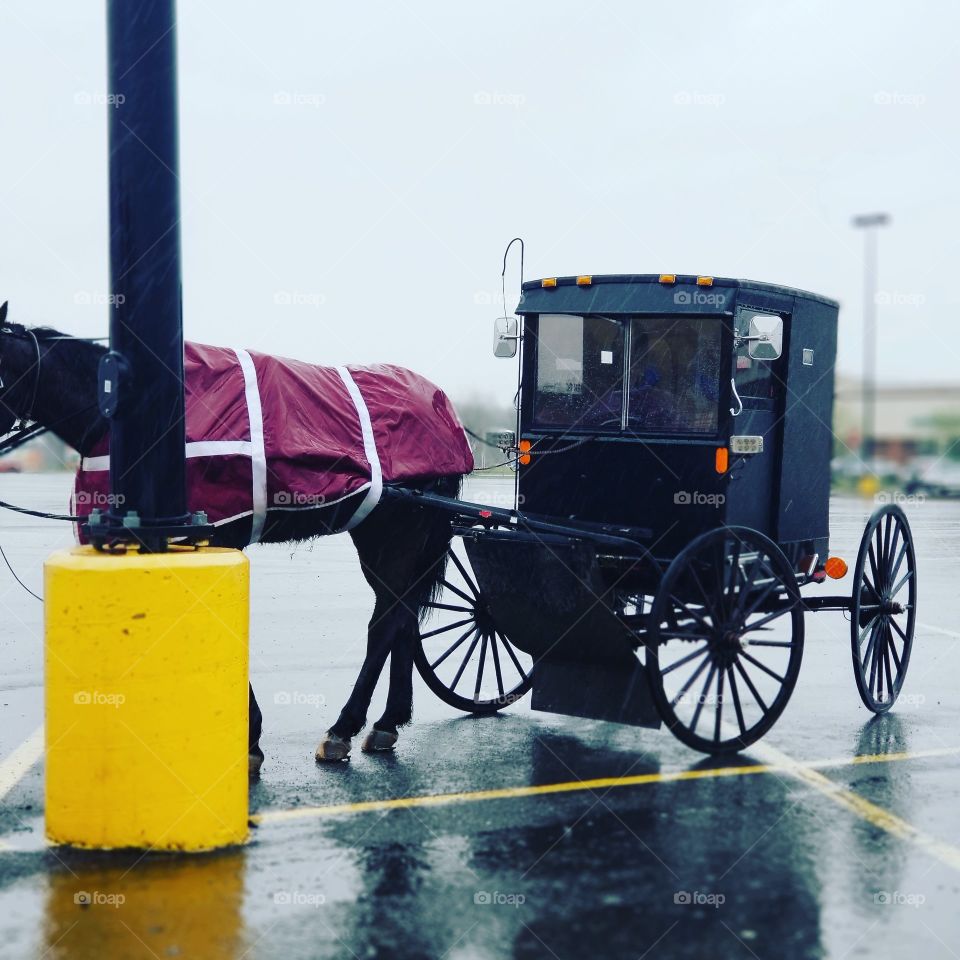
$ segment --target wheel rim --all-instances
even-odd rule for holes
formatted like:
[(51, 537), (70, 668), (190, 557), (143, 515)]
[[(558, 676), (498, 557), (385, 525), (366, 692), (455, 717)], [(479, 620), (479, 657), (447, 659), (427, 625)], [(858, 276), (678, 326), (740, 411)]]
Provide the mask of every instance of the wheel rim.
[(487, 602), (474, 577), (460, 543), (456, 541), (449, 551), (447, 568), (438, 598), (426, 605), (428, 614), (420, 628), (420, 638), (415, 653), (415, 661), (422, 678), (438, 696), (450, 705), (469, 712), (492, 712), (508, 706), (524, 695), (531, 687), (532, 658), (513, 645), (494, 621)]
[(762, 737), (782, 713), (796, 683), (803, 651), (803, 614), (796, 577), (780, 548), (758, 532), (737, 528), (725, 528), (702, 535), (681, 552), (671, 564), (656, 595), (651, 613), (648, 659), (651, 686), (663, 721), (680, 740), (702, 752), (719, 753), (740, 750)]
[(889, 710), (898, 697), (904, 681), (911, 654), (915, 627), (917, 588), (916, 564), (912, 534), (905, 515), (896, 505), (888, 505), (875, 512), (864, 532), (854, 573), (853, 600), (851, 611), (851, 641), (855, 678), (862, 701), (872, 712), (881, 713)]

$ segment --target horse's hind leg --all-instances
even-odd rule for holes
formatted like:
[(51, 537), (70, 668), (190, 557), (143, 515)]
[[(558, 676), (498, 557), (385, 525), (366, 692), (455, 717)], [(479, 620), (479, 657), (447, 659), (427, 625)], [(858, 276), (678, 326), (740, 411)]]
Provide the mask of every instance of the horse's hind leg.
[(368, 628), (367, 652), (359, 674), (352, 691), (337, 720), (327, 732), (317, 748), (316, 760), (344, 760), (349, 754), (352, 737), (361, 731), (366, 721), (366, 713), (375, 688), (391, 648), (397, 625), (397, 605), (378, 594), (374, 612)]
[(416, 618), (410, 615), (395, 636), (390, 656), (389, 692), (383, 715), (376, 721), (364, 741), (362, 750), (369, 753), (391, 750), (398, 739), (398, 728), (409, 723), (412, 715), (413, 644), (416, 640)]

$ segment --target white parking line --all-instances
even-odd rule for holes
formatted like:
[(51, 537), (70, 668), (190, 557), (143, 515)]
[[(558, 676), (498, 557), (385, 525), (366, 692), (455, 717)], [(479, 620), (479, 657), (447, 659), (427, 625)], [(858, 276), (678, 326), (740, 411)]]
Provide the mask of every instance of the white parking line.
[(8, 755), (0, 764), (0, 802), (14, 788), (43, 754), (44, 746), (44, 728), (42, 723), (28, 738)]
[(922, 622), (917, 622), (917, 627), (944, 635), (956, 639), (960, 639), (960, 632), (950, 630)]

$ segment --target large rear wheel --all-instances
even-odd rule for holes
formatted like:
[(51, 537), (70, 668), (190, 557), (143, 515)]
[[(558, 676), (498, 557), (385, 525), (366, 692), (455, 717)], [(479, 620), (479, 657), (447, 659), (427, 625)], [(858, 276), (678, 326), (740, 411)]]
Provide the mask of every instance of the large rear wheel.
[(742, 750), (763, 736), (783, 712), (795, 686), (803, 653), (804, 623), (797, 577), (780, 548), (760, 532), (740, 527), (726, 527), (710, 531), (694, 539), (671, 563), (653, 600), (648, 631), (647, 665), (653, 696), (665, 725), (687, 746), (711, 754)]
[(887, 712), (899, 696), (911, 656), (915, 628), (917, 593), (916, 561), (912, 534), (905, 515), (898, 505), (888, 504), (875, 511), (864, 532), (854, 573), (851, 621), (851, 637), (854, 672), (859, 693), (867, 708), (877, 714)]
[(421, 676), (429, 688), (442, 700), (457, 709), (476, 714), (491, 714), (505, 708), (525, 695), (531, 687), (532, 658), (514, 646), (494, 621), (487, 602), (473, 575), (461, 541), (456, 538), (450, 548), (446, 573), (438, 599), (428, 604), (429, 614), (421, 626), (419, 640), (414, 650), (414, 661)]

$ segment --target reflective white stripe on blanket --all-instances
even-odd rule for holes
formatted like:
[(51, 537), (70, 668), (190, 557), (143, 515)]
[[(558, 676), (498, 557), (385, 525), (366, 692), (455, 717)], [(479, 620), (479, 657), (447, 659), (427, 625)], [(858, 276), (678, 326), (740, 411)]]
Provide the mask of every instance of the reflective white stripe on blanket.
[(264, 439), (262, 407), (255, 366), (251, 356), (246, 350), (234, 348), (244, 376), (246, 401), (250, 426), (250, 450), (252, 474), (252, 504), (253, 508), (250, 539), (251, 544), (258, 543), (262, 533), (267, 511), (267, 468)]
[(365, 497), (349, 521), (342, 529), (347, 531), (357, 526), (369, 515), (379, 502), (383, 490), (382, 471), (368, 409), (360, 391), (347, 367), (337, 367), (337, 371), (344, 383), (357, 411), (361, 427), (364, 451), (370, 466), (371, 474), (370, 484)]
[[(185, 455), (187, 459), (196, 458), (235, 455), (250, 456), (252, 446), (250, 441), (241, 441), (224, 440), (220, 441), (190, 441), (185, 444)], [(110, 458), (107, 454), (98, 456), (82, 458), (80, 468), (81, 472), (104, 472), (110, 469)]]

